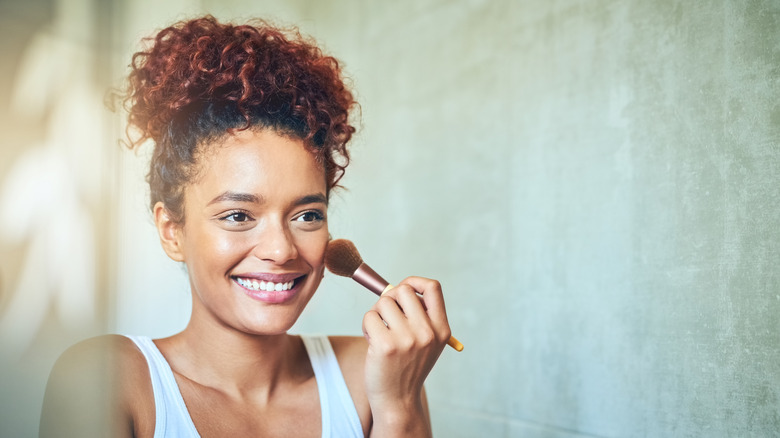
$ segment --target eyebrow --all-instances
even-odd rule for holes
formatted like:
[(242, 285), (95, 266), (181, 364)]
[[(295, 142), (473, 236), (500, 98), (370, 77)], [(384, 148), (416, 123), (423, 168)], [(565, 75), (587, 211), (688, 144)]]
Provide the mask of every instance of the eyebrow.
[(326, 196), (322, 193), (313, 194), (304, 196), (295, 201), (293, 205), (297, 206), (315, 203), (320, 203), (328, 205), (328, 200)]
[[(229, 191), (225, 191), (210, 201), (207, 205), (209, 205), (220, 202), (237, 202), (261, 204), (264, 200), (262, 197), (254, 194)], [(328, 199), (324, 194), (320, 193), (306, 195), (294, 201), (293, 205), (297, 206), (315, 203), (322, 203), (328, 206)]]
[(256, 195), (248, 193), (244, 193), (229, 191), (225, 191), (210, 201), (207, 205), (209, 205), (220, 202), (230, 201), (234, 202), (255, 203), (262, 203), (263, 199)]

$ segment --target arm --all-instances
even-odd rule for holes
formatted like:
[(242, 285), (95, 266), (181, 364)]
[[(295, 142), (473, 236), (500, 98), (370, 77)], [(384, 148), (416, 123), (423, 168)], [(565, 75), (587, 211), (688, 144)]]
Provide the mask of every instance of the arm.
[(114, 369), (117, 341), (114, 337), (105, 336), (87, 340), (73, 346), (64, 352), (54, 365), (47, 384), (41, 416), (39, 437), (103, 437), (107, 436), (126, 437), (133, 436), (130, 422), (122, 422), (121, 409), (117, 399), (117, 373)]
[(411, 407), (395, 415), (380, 415), (381, 419), (378, 424), (375, 416), (369, 437), (377, 437), (432, 437), (432, 428), (430, 419), (429, 408), (424, 387), (420, 394), (420, 405)]
[(450, 330), (447, 319), (440, 285), (437, 281), (410, 276), (395, 288), (385, 293), (363, 319), (364, 334), (369, 344), (366, 356), (365, 373), (366, 392), (370, 406), (373, 420), (370, 434), (371, 438), (398, 437), (432, 437), (427, 402), (423, 387), (424, 381), (437, 360), (450, 336)]

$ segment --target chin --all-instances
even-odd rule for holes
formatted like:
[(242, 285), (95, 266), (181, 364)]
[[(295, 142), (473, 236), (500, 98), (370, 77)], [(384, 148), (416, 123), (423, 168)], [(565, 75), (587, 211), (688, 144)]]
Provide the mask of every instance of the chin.
[(274, 315), (273, 312), (269, 312), (259, 319), (257, 315), (243, 320), (239, 330), (252, 335), (265, 336), (272, 336), (286, 334), (292, 328), (299, 318), (300, 313), (294, 316), (289, 315)]

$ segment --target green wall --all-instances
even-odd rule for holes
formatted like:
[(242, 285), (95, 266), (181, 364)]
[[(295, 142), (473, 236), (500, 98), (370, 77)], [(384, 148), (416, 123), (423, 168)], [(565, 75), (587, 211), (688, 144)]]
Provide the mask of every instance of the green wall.
[[(437, 437), (573, 438), (578, 437), (764, 437), (780, 435), (780, 71), (780, 3), (773, 1), (651, 1), (449, 0), (413, 1), (219, 0), (115, 1), (111, 5), (110, 79), (120, 79), (139, 38), (173, 20), (205, 11), (222, 18), (263, 16), (298, 25), (341, 59), (353, 79), (362, 107), (361, 129), (353, 145), (354, 161), (329, 211), (332, 234), (353, 239), (367, 262), (393, 282), (413, 274), (438, 278), (444, 285), (453, 332), (467, 347), (461, 354), (447, 349), (426, 383)], [(146, 209), (143, 158), (119, 152), (111, 161), (118, 171), (100, 186), (117, 188), (117, 197), (107, 197), (108, 225), (118, 236), (103, 241), (115, 266), (105, 272), (109, 307), (105, 310), (111, 331), (159, 336), (181, 329), (187, 318), (187, 286), (180, 267), (165, 261)], [(46, 372), (66, 344), (42, 334), (41, 342), (19, 362), (0, 346), (6, 379), (0, 435), (34, 436)], [(296, 331), (360, 334), (360, 318), (375, 298), (348, 280), (330, 276), (307, 310)], [(96, 7), (92, 0), (57, 2), (58, 18), (77, 24), (71, 13)], [(101, 105), (103, 92), (83, 97)], [(5, 20), (29, 23), (27, 14)]]
[[(326, 42), (354, 74), (363, 107), (363, 131), (332, 227), (355, 240), (367, 261), (396, 281), (412, 273), (439, 278), (445, 286), (453, 331), (467, 346), (462, 354), (446, 351), (428, 383), (436, 432), (443, 437), (778, 436), (780, 425), (780, 3), (769, 1), (588, 1), (410, 2), (341, 2), (338, 9), (311, 1), (303, 28)], [(335, 279), (318, 298), (302, 328), (312, 330), (334, 326), (354, 333), (367, 297), (350, 307), (341, 304), (360, 289)], [(355, 314), (335, 323), (332, 315), (347, 307)]]

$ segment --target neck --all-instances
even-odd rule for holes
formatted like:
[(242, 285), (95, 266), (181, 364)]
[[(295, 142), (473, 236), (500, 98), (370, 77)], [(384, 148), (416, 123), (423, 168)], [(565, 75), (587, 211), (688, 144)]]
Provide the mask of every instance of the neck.
[(262, 394), (269, 398), (280, 383), (304, 380), (312, 372), (298, 338), (285, 333), (274, 335), (254, 335), (245, 333), (223, 325), (206, 323), (203, 318), (196, 318), (194, 314), (186, 329), (176, 335), (157, 342), (175, 372), (200, 385), (218, 389), (237, 397), (244, 397), (247, 393)]

